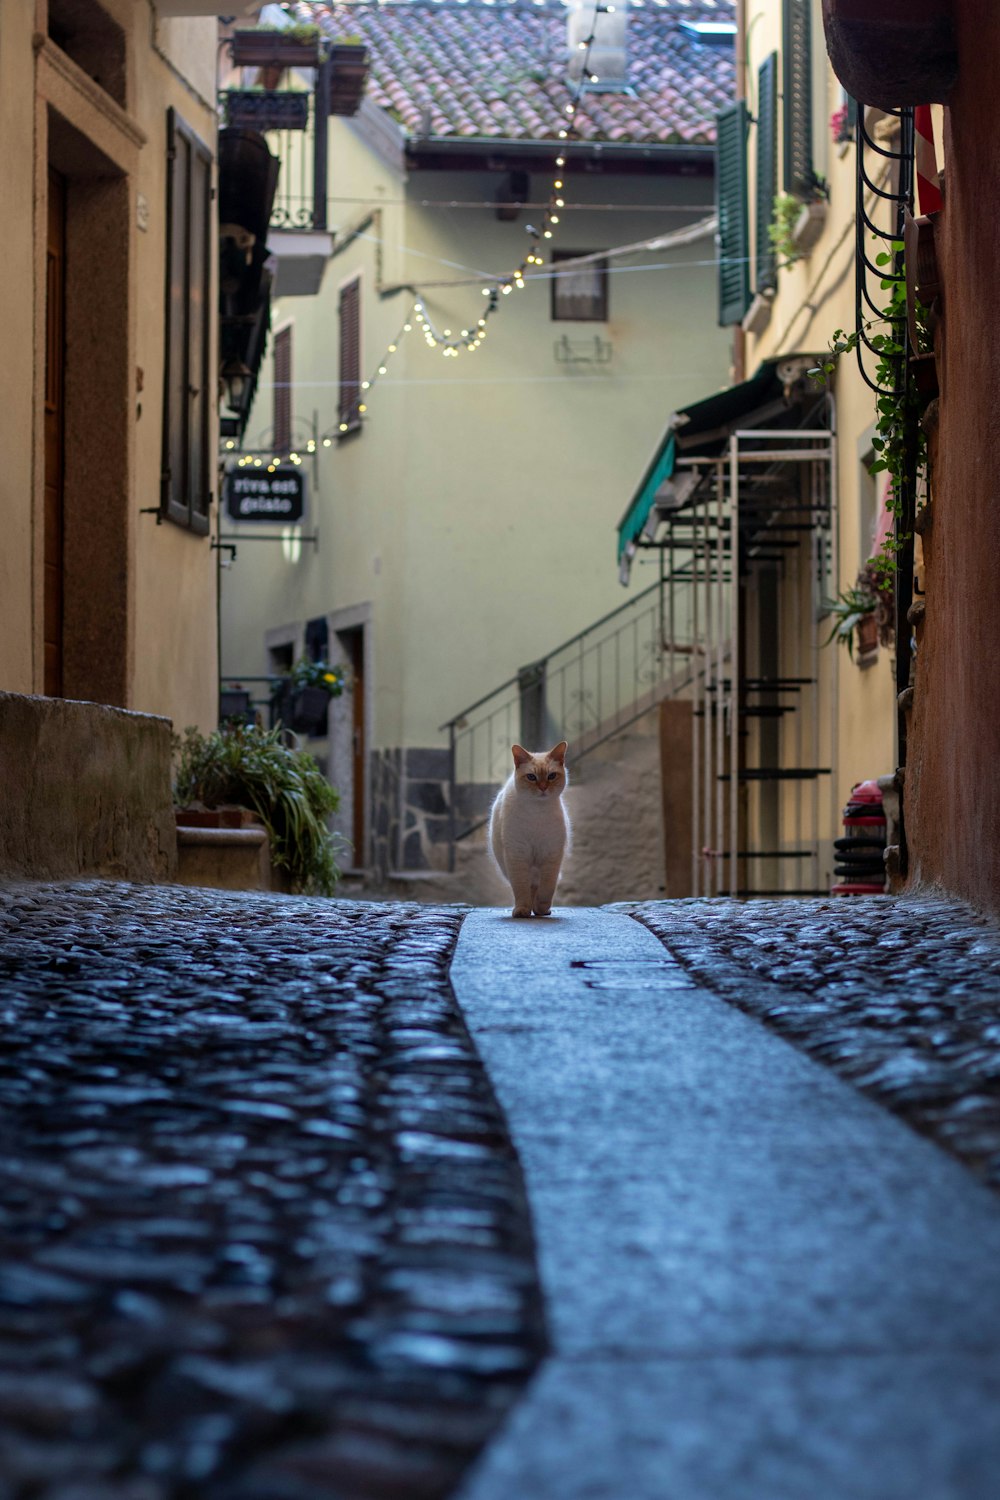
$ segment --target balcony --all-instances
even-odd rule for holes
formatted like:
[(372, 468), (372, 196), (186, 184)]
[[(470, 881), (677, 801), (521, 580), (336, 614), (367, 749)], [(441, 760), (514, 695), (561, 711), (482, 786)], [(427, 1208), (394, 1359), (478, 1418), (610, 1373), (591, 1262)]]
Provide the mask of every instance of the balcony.
[(358, 110), (368, 76), (368, 52), (364, 46), (347, 43), (329, 44), (317, 33), (315, 38), (290, 37), (277, 32), (249, 30), (235, 32), (229, 43), (231, 58), (240, 86), (226, 89), (220, 94), (220, 113), (227, 128), (259, 132), (282, 167), (269, 218), (266, 249), (276, 264), (274, 294), (283, 297), (316, 294), (334, 243), (327, 218), (328, 121), (331, 114), (352, 115)]

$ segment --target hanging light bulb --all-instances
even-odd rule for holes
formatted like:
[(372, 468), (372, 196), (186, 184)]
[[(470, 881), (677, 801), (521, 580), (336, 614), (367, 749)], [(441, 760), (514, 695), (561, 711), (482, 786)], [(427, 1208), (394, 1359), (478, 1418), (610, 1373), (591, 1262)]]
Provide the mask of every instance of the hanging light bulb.
[(564, 156), (560, 156), (556, 158), (556, 166), (561, 168), (565, 166), (565, 160), (566, 160)]
[(323, 440), (323, 446), (328, 449), (332, 444), (332, 439), (326, 436)]
[(339, 429), (341, 432), (345, 432), (349, 430), (349, 425), (345, 422), (341, 422), (339, 425)]
[(403, 326), (403, 333), (409, 333), (412, 329), (412, 325), (409, 323), (405, 323)]
[(552, 238), (552, 231), (547, 229), (544, 236), (546, 238)]
[(553, 224), (559, 224), (559, 216), (554, 214), (550, 216), (550, 222)]
[(367, 405), (363, 403), (359, 403), (357, 410), (361, 415), (367, 412)]
[(379, 367), (378, 371), (379, 375), (385, 375), (387, 372), (387, 367), (383, 365)]
[(393, 353), (397, 352), (397, 345), (393, 343), (388, 346), (388, 352)]
[(361, 390), (368, 390), (370, 387), (370, 382), (366, 380), (361, 382)]
[(226, 442), (225, 446), (227, 450), (231, 450), (235, 448), (235, 444), (234, 440), (230, 439)]

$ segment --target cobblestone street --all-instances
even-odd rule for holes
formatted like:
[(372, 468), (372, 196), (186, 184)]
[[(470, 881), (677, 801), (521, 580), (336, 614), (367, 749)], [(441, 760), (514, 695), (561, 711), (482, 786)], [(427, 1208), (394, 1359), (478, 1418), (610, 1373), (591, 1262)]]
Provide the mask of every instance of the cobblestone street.
[(682, 902), (558, 910), (552, 920), (515, 923), (496, 910), (302, 899), (98, 882), (0, 887), (0, 1131), (0, 1500), (428, 1500), (455, 1492), (474, 1500), (985, 1500), (1000, 1473), (1000, 1283), (1000, 934), (953, 901)]
[(0, 889), (3, 1042), (0, 1064), (3, 1154), (0, 1201), (0, 1496), (63, 1500), (162, 1500), (162, 1496), (285, 1500), (442, 1494), (495, 1424), (540, 1350), (541, 1330), (522, 1184), (494, 1100), (447, 988), (447, 965), (462, 913), (107, 884)]

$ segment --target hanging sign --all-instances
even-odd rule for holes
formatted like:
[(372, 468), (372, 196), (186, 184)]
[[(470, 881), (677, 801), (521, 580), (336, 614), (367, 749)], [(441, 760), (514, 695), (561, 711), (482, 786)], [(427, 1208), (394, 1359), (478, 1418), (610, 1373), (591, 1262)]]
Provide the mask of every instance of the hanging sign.
[(272, 474), (237, 469), (227, 473), (225, 489), (227, 511), (231, 521), (295, 524), (304, 520), (306, 501), (306, 480), (304, 474), (296, 470), (278, 470)]

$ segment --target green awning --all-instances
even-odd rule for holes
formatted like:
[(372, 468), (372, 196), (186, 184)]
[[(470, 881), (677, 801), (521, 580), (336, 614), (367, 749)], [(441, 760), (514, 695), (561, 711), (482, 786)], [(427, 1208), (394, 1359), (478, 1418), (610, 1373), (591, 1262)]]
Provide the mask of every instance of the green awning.
[(641, 533), (653, 508), (656, 493), (662, 483), (671, 477), (675, 465), (676, 445), (674, 430), (669, 429), (650, 463), (619, 525), (618, 532), (618, 559), (619, 565), (626, 550)]

